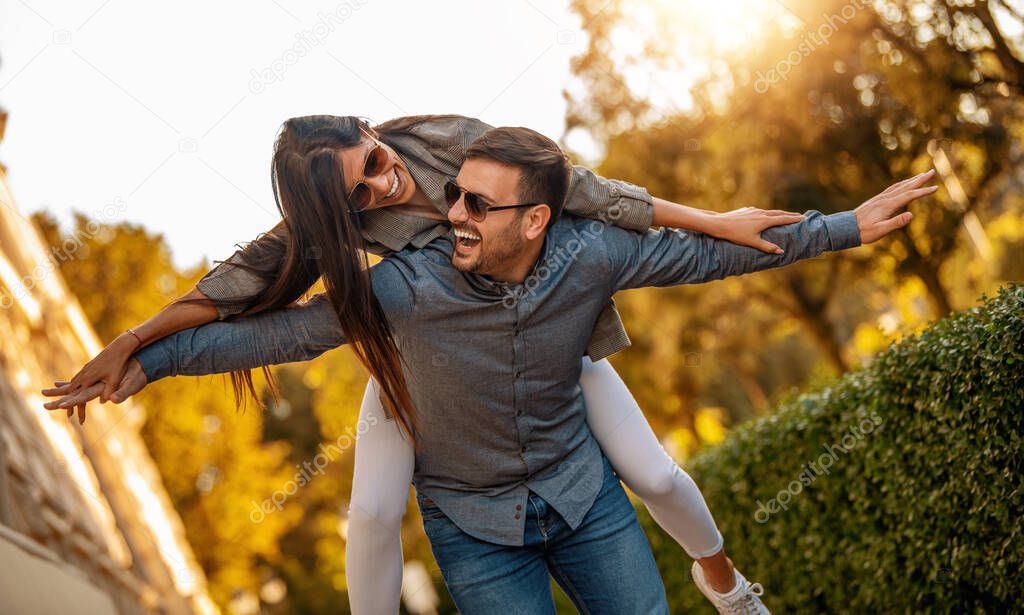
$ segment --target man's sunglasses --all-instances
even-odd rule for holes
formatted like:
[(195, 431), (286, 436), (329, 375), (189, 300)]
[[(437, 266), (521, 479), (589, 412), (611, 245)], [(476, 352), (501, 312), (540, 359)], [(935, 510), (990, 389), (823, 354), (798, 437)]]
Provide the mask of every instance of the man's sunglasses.
[(373, 142), (373, 146), (368, 152), (363, 165), (362, 179), (357, 182), (349, 194), (348, 198), (351, 210), (357, 212), (365, 210), (372, 203), (372, 190), (364, 180), (371, 177), (376, 177), (383, 173), (389, 160), (389, 155), (383, 144), (364, 130), (364, 135)]
[(501, 210), (535, 206), (541, 203), (528, 203), (512, 205), (489, 206), (483, 197), (472, 192), (462, 189), (454, 180), (448, 179), (444, 187), (446, 201), (449, 207), (453, 207), (460, 197), (464, 194), (464, 201), (466, 209), (470, 217), (476, 221), (481, 222), (485, 220), (488, 212)]

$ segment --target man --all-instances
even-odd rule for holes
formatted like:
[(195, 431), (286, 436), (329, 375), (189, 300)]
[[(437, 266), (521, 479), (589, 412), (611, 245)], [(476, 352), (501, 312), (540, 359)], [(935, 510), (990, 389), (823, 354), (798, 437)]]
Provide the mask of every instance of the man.
[[(770, 255), (703, 236), (674, 231), (650, 231), (641, 235), (573, 217), (558, 221), (570, 165), (552, 141), (526, 128), (502, 128), (489, 131), (476, 140), (450, 189), (452, 233), (424, 247), (395, 254), (372, 268), (373, 287), (405, 359), (408, 383), (420, 420), (414, 481), (427, 535), (456, 604), (462, 613), (553, 613), (549, 573), (582, 611), (594, 613), (668, 613), (664, 589), (631, 505), (586, 425), (579, 382), (580, 362), (597, 318), (616, 290), (700, 282), (775, 267), (875, 240), (909, 222), (910, 213), (898, 213), (912, 200), (935, 190), (921, 187), (931, 176), (925, 174), (894, 186), (852, 212), (827, 216), (809, 211), (803, 222), (766, 231), (765, 238), (783, 247), (784, 255)], [(114, 399), (121, 400), (154, 380), (170, 375), (215, 373), (313, 358), (345, 341), (330, 305), (322, 295), (301, 306), (184, 331), (139, 351)]]

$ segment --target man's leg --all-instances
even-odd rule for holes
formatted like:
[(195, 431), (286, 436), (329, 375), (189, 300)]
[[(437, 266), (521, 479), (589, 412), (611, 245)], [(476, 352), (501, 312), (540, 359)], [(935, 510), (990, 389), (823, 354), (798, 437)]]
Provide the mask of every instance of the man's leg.
[(669, 613), (664, 586), (652, 554), (649, 543), (638, 522), (635, 511), (608, 462), (604, 460), (605, 480), (597, 499), (579, 527), (573, 532), (556, 512), (550, 509), (544, 510), (543, 501), (532, 495), (530, 499), (530, 513), (539, 519), (538, 523), (547, 540), (547, 562), (552, 575), (581, 612), (596, 614), (650, 614), (665, 615)]
[(522, 547), (503, 546), (479, 540), (463, 532), (430, 500), (417, 495), (425, 530), (430, 542), (433, 553), (458, 610), (464, 615), (492, 615), (500, 613), (514, 613), (526, 615), (554, 615), (555, 611), (548, 571), (544, 559), (543, 542), (539, 537), (536, 525), (526, 524), (526, 544)]

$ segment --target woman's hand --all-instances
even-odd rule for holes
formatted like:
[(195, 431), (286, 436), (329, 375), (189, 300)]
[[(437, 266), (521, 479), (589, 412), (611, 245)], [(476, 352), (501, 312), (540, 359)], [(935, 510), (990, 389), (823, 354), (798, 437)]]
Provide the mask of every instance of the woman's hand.
[[(124, 375), (127, 361), (140, 345), (140, 339), (129, 333), (122, 333), (88, 363), (69, 381), (59, 388), (68, 393), (89, 388), (98, 383), (104, 384), (99, 397), (101, 402), (107, 402)], [(43, 395), (48, 395), (47, 391), (52, 391), (56, 389), (48, 389), (43, 391)]]
[(803, 214), (779, 210), (766, 210), (750, 207), (746, 207), (721, 214), (671, 202), (657, 197), (652, 197), (653, 211), (651, 226), (656, 227), (667, 227), (699, 232), (740, 245), (751, 247), (773, 254), (782, 254), (783, 250), (778, 246), (761, 238), (760, 233), (769, 228), (799, 222), (804, 219)]
[[(80, 424), (84, 424), (86, 417), (86, 403), (103, 394), (106, 384), (100, 381), (84, 388), (72, 389), (71, 381), (58, 381), (55, 388), (47, 389), (41, 391), (45, 396), (52, 397), (62, 396), (61, 399), (45, 403), (44, 407), (49, 410), (66, 410), (68, 418), (72, 417), (77, 409)], [(108, 397), (112, 402), (119, 403), (143, 389), (149, 383), (138, 359), (130, 358), (125, 367), (123, 376), (113, 383), (114, 390)]]
[(786, 225), (802, 221), (805, 218), (803, 214), (779, 210), (764, 210), (752, 207), (746, 207), (732, 211), (713, 215), (707, 234), (740, 245), (752, 247), (768, 253), (782, 254), (783, 250), (775, 244), (761, 238), (760, 234), (765, 230), (772, 227)]

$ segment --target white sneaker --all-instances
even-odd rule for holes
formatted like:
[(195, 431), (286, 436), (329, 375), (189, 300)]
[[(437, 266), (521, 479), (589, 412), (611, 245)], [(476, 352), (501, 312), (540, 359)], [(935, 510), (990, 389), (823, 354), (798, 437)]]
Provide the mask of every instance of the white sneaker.
[(691, 571), (694, 582), (700, 590), (708, 599), (720, 614), (727, 615), (770, 615), (770, 611), (765, 607), (760, 598), (764, 592), (763, 586), (759, 583), (749, 583), (738, 570), (735, 570), (736, 585), (732, 590), (725, 594), (718, 593), (709, 585), (699, 564), (695, 561), (692, 566)]

